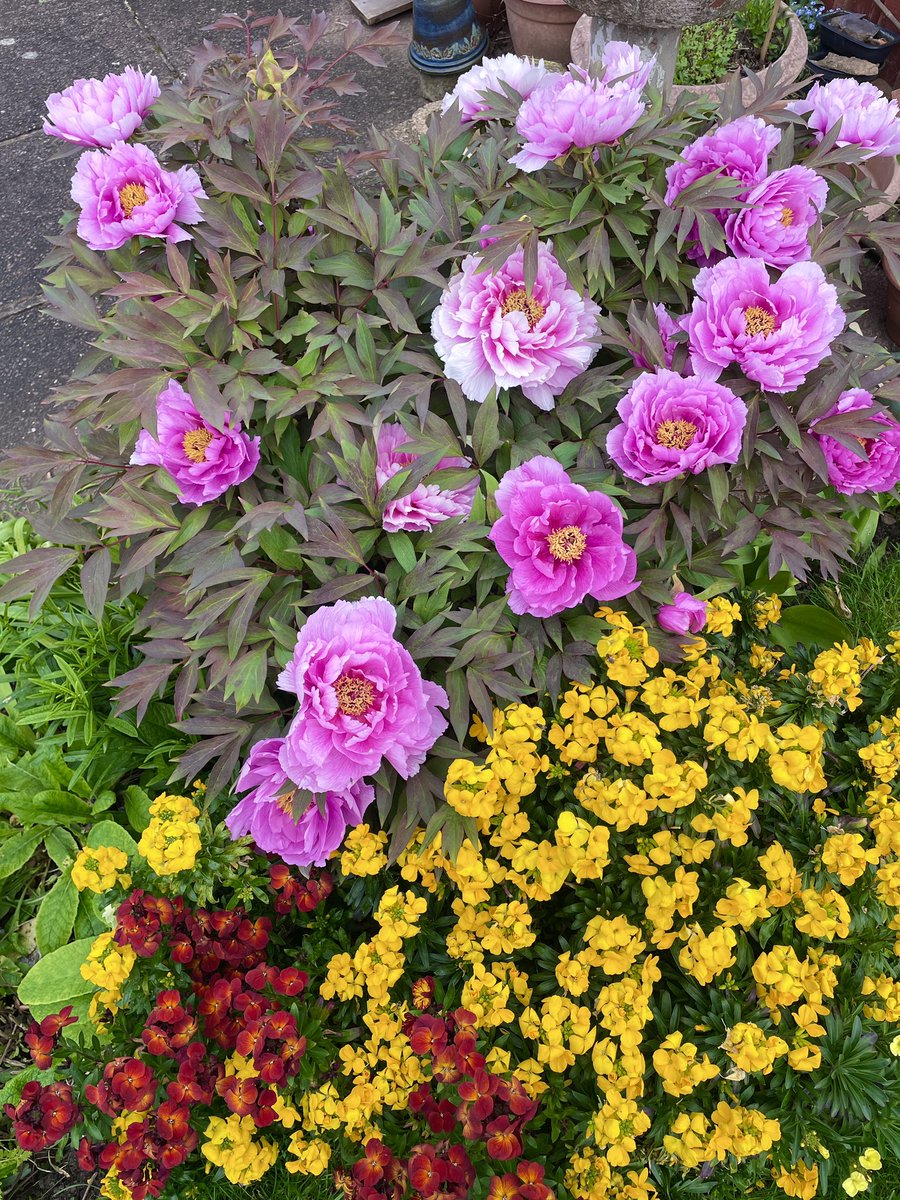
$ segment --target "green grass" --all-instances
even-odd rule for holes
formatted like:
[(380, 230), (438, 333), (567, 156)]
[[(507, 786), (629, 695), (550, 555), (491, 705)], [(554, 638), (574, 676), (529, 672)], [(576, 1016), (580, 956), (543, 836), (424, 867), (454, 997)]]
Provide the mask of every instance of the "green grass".
[(856, 638), (868, 636), (881, 645), (889, 632), (900, 627), (900, 545), (882, 543), (858, 564), (848, 567), (841, 575), (839, 583), (821, 583), (814, 586), (811, 598), (812, 602), (832, 610), (844, 620)]
[(196, 1185), (193, 1189), (184, 1193), (184, 1200), (333, 1200), (337, 1194), (332, 1181), (332, 1173), (329, 1168), (319, 1178), (288, 1173), (279, 1161), (258, 1183), (247, 1187), (232, 1184), (224, 1179), (212, 1179)]

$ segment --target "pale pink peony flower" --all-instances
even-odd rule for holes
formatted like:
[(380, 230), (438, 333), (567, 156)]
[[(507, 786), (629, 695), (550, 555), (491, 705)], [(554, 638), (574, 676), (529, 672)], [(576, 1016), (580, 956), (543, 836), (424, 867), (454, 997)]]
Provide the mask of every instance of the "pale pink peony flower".
[(538, 270), (533, 290), (529, 293), (524, 286), (523, 249), (517, 249), (496, 273), (480, 271), (481, 257), (473, 254), (463, 260), (461, 272), (450, 281), (432, 318), (432, 336), (448, 377), (458, 382), (467, 398), (481, 404), (493, 389), (521, 387), (524, 395), (543, 411), (552, 409), (555, 396), (588, 367), (599, 345), (598, 306), (586, 296), (582, 297), (572, 288), (548, 245), (541, 243), (538, 248)]
[(462, 122), (472, 122), (491, 115), (491, 102), (484, 93), (492, 92), (504, 95), (503, 83), (509, 86), (525, 100), (553, 74), (546, 69), (543, 59), (537, 61), (512, 54), (506, 54), (494, 59), (486, 59), (460, 76), (453, 90), (445, 95), (442, 102), (442, 112), (446, 112), (455, 101), (459, 103)]
[(780, 393), (794, 391), (829, 354), (831, 343), (846, 323), (833, 285), (829, 284), (821, 267), (810, 261), (789, 266), (773, 284), (765, 264), (757, 258), (727, 259), (714, 266), (699, 270), (694, 282), (696, 297), (686, 323), (694, 372), (704, 378), (716, 379), (729, 364), (736, 363), (747, 377), (760, 383), (767, 390)]
[(821, 142), (827, 133), (840, 121), (841, 125), (836, 144), (840, 146), (858, 146), (867, 151), (864, 158), (900, 155), (900, 107), (896, 99), (888, 99), (871, 83), (839, 78), (825, 84), (815, 82), (804, 97), (787, 104), (788, 109), (800, 115), (807, 115), (808, 124), (817, 142)]
[(656, 620), (661, 628), (676, 634), (700, 633), (706, 624), (707, 614), (707, 603), (686, 592), (680, 592), (674, 596), (672, 604), (660, 606)]
[[(382, 525), (387, 532), (431, 530), (436, 524), (453, 517), (466, 517), (470, 514), (477, 486), (477, 479), (461, 487), (443, 490), (438, 483), (419, 483), (411, 493), (386, 503), (382, 515)], [(419, 455), (398, 449), (410, 439), (399, 423), (384, 424), (379, 432), (377, 448), (376, 479), (379, 489), (391, 478), (417, 460)], [(465, 458), (448, 457), (440, 460), (435, 470), (457, 467), (466, 468), (471, 465)]]
[(500, 555), (511, 569), (507, 587), (509, 605), (512, 612), (546, 618), (578, 604), (588, 595), (601, 602), (622, 597), (637, 588), (635, 552), (622, 540), (623, 517), (615, 503), (603, 493), (590, 491), (572, 482), (563, 467), (553, 458), (539, 456), (504, 474), (494, 498), (502, 515), (489, 533)]
[(783, 268), (812, 257), (808, 234), (819, 218), (827, 197), (827, 183), (810, 168), (796, 165), (772, 173), (746, 194), (745, 201), (749, 207), (729, 214), (725, 222), (726, 243), (736, 257), (755, 257), (776, 268)]
[(526, 173), (536, 171), (574, 148), (584, 149), (615, 142), (636, 124), (646, 107), (635, 78), (611, 84), (599, 79), (593, 80), (582, 72), (570, 72), (548, 80), (523, 103), (516, 118), (516, 128), (524, 143), (523, 148), (509, 160)]
[(46, 101), (48, 119), (43, 122), (43, 133), (74, 143), (90, 147), (111, 147), (115, 142), (127, 140), (140, 125), (149, 110), (160, 94), (159, 82), (155, 76), (127, 66), (122, 74), (108, 74), (102, 79), (79, 79), (61, 92), (51, 94)]
[(374, 788), (359, 781), (341, 795), (330, 792), (311, 800), (295, 821), (292, 814), (296, 786), (283, 771), (278, 758), (285, 739), (275, 738), (262, 741), (253, 746), (233, 790), (247, 793), (224, 819), (233, 840), (250, 834), (259, 850), (279, 856), (285, 863), (299, 867), (322, 866), (343, 841), (347, 827), (359, 824), (374, 797)]
[(885, 492), (893, 490), (900, 481), (900, 423), (888, 415), (873, 409), (873, 396), (869, 391), (856, 388), (843, 392), (835, 404), (821, 419), (853, 413), (869, 417), (883, 428), (873, 435), (858, 439), (862, 454), (858, 454), (824, 432), (817, 433), (815, 427), (818, 422), (813, 422), (811, 429), (816, 435), (827, 462), (829, 482), (842, 494), (849, 495), (871, 492)]
[(655, 55), (650, 55), (645, 61), (639, 46), (623, 41), (612, 41), (605, 44), (601, 53), (602, 75), (603, 82), (615, 89), (620, 89), (625, 92), (635, 90), (640, 91), (647, 85), (656, 62)]
[(606, 444), (607, 452), (626, 477), (647, 486), (667, 481), (685, 473), (698, 474), (717, 464), (735, 463), (739, 457), (747, 412), (746, 405), (726, 387), (711, 380), (692, 376), (684, 377), (670, 370), (659, 369), (639, 375), (616, 408), (622, 423), (610, 429)]
[(427, 753), (448, 725), (439, 710), (450, 702), (444, 688), (423, 679), (408, 651), (393, 637), (397, 615), (392, 605), (383, 598), (368, 598), (352, 602), (341, 601), (313, 612), (299, 633), (292, 660), (278, 678), (278, 686), (298, 696), (298, 708), (278, 756), (286, 776), (308, 791), (344, 793), (364, 776), (373, 775), (386, 759), (404, 780), (414, 776), (422, 765)]
[(87, 151), (79, 159), (71, 187), (72, 198), (81, 209), (77, 227), (78, 234), (92, 250), (114, 250), (135, 236), (162, 238), (169, 242), (189, 241), (192, 235), (181, 226), (198, 223), (202, 216), (197, 200), (206, 196), (196, 171), (186, 165), (173, 172), (165, 171), (149, 147), (118, 142), (108, 150)]
[(176, 380), (171, 380), (157, 398), (157, 438), (142, 429), (130, 460), (132, 464), (161, 466), (172, 476), (178, 487), (179, 498), (188, 503), (201, 504), (218, 498), (230, 487), (246, 480), (255, 470), (260, 458), (260, 437), (252, 438), (242, 431), (240, 422), (232, 423), (226, 412), (222, 431), (217, 429), (201, 416), (189, 395)]

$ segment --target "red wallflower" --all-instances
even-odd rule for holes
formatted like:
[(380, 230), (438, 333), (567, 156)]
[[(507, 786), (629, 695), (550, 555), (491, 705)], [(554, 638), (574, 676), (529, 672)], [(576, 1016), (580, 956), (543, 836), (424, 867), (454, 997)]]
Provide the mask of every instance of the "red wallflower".
[(393, 1158), (390, 1150), (378, 1139), (370, 1137), (364, 1148), (364, 1157), (354, 1164), (352, 1170), (354, 1178), (360, 1183), (372, 1186), (378, 1183), (384, 1178)]
[(11, 1120), (18, 1145), (23, 1149), (33, 1152), (41, 1150), (56, 1143), (70, 1131), (80, 1118), (80, 1110), (74, 1102), (70, 1084), (61, 1082), (45, 1086), (33, 1079), (24, 1085), (18, 1105), (4, 1104), (4, 1112)]
[(411, 1049), (418, 1055), (437, 1054), (447, 1046), (448, 1036), (446, 1022), (439, 1018), (424, 1015), (415, 1019), (409, 1038)]
[(519, 1189), (519, 1196), (524, 1200), (552, 1200), (554, 1193), (544, 1182), (544, 1166), (523, 1160), (517, 1164), (516, 1172), (521, 1182)]
[(24, 1039), (35, 1065), (40, 1069), (48, 1069), (52, 1064), (52, 1055), (56, 1047), (59, 1034), (63, 1028), (76, 1022), (77, 1018), (72, 1015), (72, 1005), (63, 1008), (59, 1013), (46, 1016), (40, 1023), (32, 1021)]
[(433, 1001), (435, 992), (434, 976), (426, 976), (414, 981), (412, 988), (412, 1003), (415, 1008), (421, 1011), (427, 1010)]
[(487, 1130), (486, 1150), (490, 1157), (499, 1160), (506, 1160), (519, 1156), (522, 1151), (522, 1145), (515, 1124), (507, 1117), (500, 1117), (488, 1123)]
[(433, 1147), (429, 1145), (417, 1146), (408, 1163), (408, 1174), (410, 1186), (422, 1197), (434, 1196), (441, 1188), (447, 1176), (447, 1168), (443, 1161), (439, 1159)]
[(90, 1103), (109, 1116), (117, 1116), (124, 1112), (144, 1112), (152, 1106), (157, 1088), (157, 1081), (150, 1066), (141, 1059), (120, 1057), (106, 1064), (100, 1081), (96, 1085), (90, 1084), (85, 1087), (85, 1095)]

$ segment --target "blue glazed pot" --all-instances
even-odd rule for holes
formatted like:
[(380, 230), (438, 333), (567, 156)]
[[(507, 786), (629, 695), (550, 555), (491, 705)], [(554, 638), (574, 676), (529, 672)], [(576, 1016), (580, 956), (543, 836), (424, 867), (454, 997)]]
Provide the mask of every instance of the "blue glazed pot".
[(438, 75), (460, 73), (480, 60), (488, 44), (487, 34), (476, 17), (472, 0), (413, 0), (413, 33), (408, 55), (412, 64), (426, 73)]

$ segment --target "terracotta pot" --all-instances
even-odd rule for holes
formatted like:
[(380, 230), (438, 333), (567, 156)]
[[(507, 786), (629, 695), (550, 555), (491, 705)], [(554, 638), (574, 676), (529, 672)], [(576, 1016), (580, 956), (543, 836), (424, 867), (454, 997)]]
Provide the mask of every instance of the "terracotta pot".
[(506, 14), (514, 49), (518, 55), (544, 59), (567, 66), (570, 61), (570, 43), (573, 30), (579, 15), (565, 0), (506, 0)]

